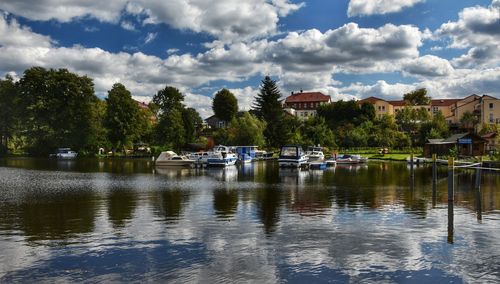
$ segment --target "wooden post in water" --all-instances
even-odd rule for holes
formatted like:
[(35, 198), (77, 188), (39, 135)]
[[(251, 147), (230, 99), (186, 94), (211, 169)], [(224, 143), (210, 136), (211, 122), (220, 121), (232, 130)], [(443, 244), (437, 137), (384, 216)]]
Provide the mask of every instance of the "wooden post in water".
[(482, 157), (480, 157), (480, 161), (479, 159), (480, 164), (476, 169), (475, 190), (476, 188), (476, 204), (477, 220), (480, 221), (482, 220), (482, 209), (481, 190), (480, 186), (481, 184), (481, 173), (482, 161)]
[(453, 244), (454, 242), (454, 206), (453, 201), (448, 201), (448, 224), (447, 228), (448, 230), (448, 234), (447, 239), (448, 243)]
[(480, 190), (481, 180), (481, 174), (482, 160), (482, 156), (479, 160), (479, 165), (476, 169), (475, 187), (476, 190)]
[(432, 157), (433, 164), (432, 169), (432, 204), (434, 208), (436, 206), (437, 190), (437, 154), (433, 154)]
[(413, 157), (414, 159), (413, 151), (413, 149), (410, 156), (410, 163), (411, 177), (413, 181), (414, 175), (414, 164)]
[(449, 157), (448, 162), (448, 201), (451, 202), (449, 201), (453, 202), (454, 198), (454, 159), (453, 157)]

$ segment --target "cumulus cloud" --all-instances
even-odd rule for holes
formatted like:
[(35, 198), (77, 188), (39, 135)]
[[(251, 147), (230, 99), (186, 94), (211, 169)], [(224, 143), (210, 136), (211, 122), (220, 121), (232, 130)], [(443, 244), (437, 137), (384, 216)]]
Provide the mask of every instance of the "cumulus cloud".
[(50, 20), (56, 20), (62, 22), (69, 22), (74, 19), (87, 16), (92, 17), (101, 21), (110, 22), (117, 22), (120, 17), (121, 11), (126, 6), (127, 0), (115, 0), (111, 1), (93, 0), (88, 0), (84, 1), (78, 0), (24, 0), (22, 1), (0, 1), (0, 9), (29, 19), (45, 21)]
[(314, 29), (300, 33), (294, 32), (289, 33), (286, 37), (270, 44), (268, 55), (272, 61), (280, 63), (287, 70), (302, 72), (328, 71), (334, 69), (345, 71), (386, 71), (397, 66), (393, 64), (387, 64), (387, 61), (396, 62), (401, 59), (413, 58), (419, 55), (418, 47), (422, 45), (423, 35), (417, 27), (406, 25), (396, 26), (392, 24), (387, 24), (377, 29), (369, 28), (361, 28), (355, 23), (349, 23), (335, 30), (329, 30), (324, 33)]
[[(56, 0), (29, 0), (25, 1), (0, 1), (0, 9), (21, 16), (34, 20), (56, 20), (62, 22), (69, 22), (76, 18), (91, 17), (106, 22), (118, 23), (123, 12), (144, 17), (143, 24), (153, 24), (164, 23), (174, 28), (210, 34), (224, 41), (242, 40), (272, 34), (276, 32), (279, 17), (283, 17), (300, 8), (304, 5), (291, 3), (287, 0), (242, 0), (238, 1), (228, 0), (171, 0), (167, 1), (159, 0), (115, 0), (111, 1), (91, 0), (87, 1), (73, 0), (60, 1)], [(124, 20), (120, 25), (125, 29), (134, 30), (133, 24)]]
[(411, 7), (425, 0), (350, 0), (348, 6), (348, 17), (363, 15), (385, 14), (399, 12), (404, 9)]
[(498, 47), (500, 44), (500, 0), (493, 0), (489, 7), (484, 7), (478, 6), (465, 8), (460, 12), (458, 21), (445, 23), (434, 33), (441, 37), (449, 37), (451, 40), (450, 48), (470, 48), (467, 54), (461, 56), (452, 61), (455, 65), (463, 67), (479, 65), (485, 65), (485, 67), (498, 66), (500, 62), (500, 54)]
[(419, 57), (405, 63), (403, 63), (403, 71), (408, 74), (411, 75), (430, 77), (446, 76), (451, 74), (453, 72), (453, 68), (448, 60), (432, 55), (424, 55), (426, 56)]
[(5, 16), (0, 15), (0, 46), (8, 46), (31, 47), (49, 47), (54, 42), (49, 37), (37, 34), (33, 32), (27, 27), (21, 27), (18, 22), (14, 18), (8, 21)]
[(136, 28), (134, 24), (128, 21), (122, 21), (120, 24), (121, 27), (126, 30), (131, 31), (136, 31)]

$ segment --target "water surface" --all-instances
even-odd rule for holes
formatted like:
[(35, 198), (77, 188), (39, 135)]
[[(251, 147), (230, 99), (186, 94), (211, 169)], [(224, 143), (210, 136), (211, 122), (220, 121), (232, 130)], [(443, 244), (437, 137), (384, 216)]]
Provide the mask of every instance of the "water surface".
[(279, 170), (275, 162), (260, 162), (239, 167), (208, 169), (155, 169), (149, 160), (112, 160), (80, 159), (73, 161), (22, 158), (0, 159), (0, 282), (67, 282), (152, 281), (220, 283), (225, 282), (407, 282), (466, 282), (497, 283), (500, 279), (500, 174), (483, 173), (480, 192), (474, 189), (474, 172), (469, 170), (456, 171), (455, 201), (449, 204), (445, 167), (440, 169), (436, 191), (432, 187), (430, 167), (418, 167), (412, 180), (406, 163), (371, 162), (364, 166), (339, 166), (322, 171)]

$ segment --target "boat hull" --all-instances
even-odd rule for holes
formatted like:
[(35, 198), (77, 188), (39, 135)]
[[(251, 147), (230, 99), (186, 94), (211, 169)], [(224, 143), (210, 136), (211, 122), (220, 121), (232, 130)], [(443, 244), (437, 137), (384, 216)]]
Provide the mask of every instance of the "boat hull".
[(193, 167), (195, 162), (196, 161), (190, 160), (180, 160), (178, 161), (174, 160), (170, 160), (168, 161), (156, 161), (155, 165), (161, 167)]
[(228, 166), (235, 165), (237, 160), (235, 157), (231, 157), (229, 158), (221, 159), (217, 159), (211, 158), (207, 159), (207, 162), (209, 166)]
[(300, 167), (308, 161), (304, 158), (300, 159), (278, 159), (279, 166), (282, 167), (287, 167), (296, 168)]

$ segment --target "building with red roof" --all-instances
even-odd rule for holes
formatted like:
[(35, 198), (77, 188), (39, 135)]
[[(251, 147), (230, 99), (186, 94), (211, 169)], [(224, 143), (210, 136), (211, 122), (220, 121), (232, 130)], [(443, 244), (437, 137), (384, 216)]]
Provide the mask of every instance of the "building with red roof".
[(316, 116), (317, 112), (317, 108), (322, 105), (331, 103), (331, 97), (320, 92), (305, 92), (301, 91), (298, 93), (293, 93), (285, 99), (284, 103), (284, 107), (287, 112), (292, 114), (301, 119), (306, 119), (311, 116)]

